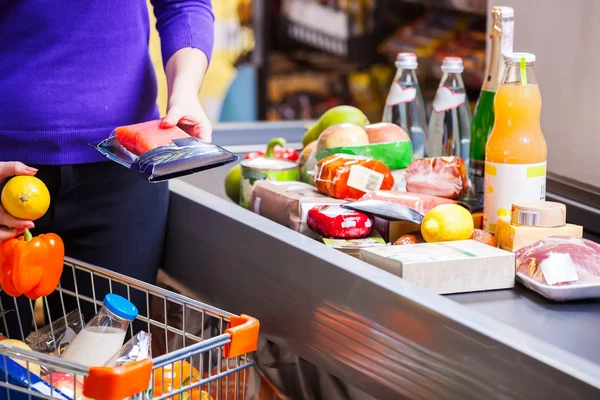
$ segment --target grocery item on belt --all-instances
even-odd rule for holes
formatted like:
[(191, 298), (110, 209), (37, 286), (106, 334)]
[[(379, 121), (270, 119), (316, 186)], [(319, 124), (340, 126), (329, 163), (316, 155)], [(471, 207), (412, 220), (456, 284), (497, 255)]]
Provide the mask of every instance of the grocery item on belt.
[(515, 281), (515, 254), (508, 252), (471, 240), (460, 241), (412, 244), (361, 249), (361, 255), (365, 261), (375, 266), (398, 276), (410, 282), (439, 294), (457, 293), (510, 288), (514, 287)]
[(307, 222), (309, 228), (323, 237), (330, 238), (353, 239), (362, 238), (370, 234), (373, 228), (373, 222), (371, 217), (366, 214), (352, 210), (347, 209), (337, 205), (329, 206), (323, 205), (314, 207), (308, 211)]
[(246, 159), (250, 159), (267, 156), (267, 154), (269, 147), (272, 147), (273, 156), (276, 158), (295, 162), (298, 161), (299, 157), (297, 150), (289, 148), (284, 147), (286, 143), (285, 139), (281, 138), (274, 138), (269, 142), (267, 146), (267, 150), (262, 151), (258, 151), (247, 153), (244, 158)]
[(456, 204), (456, 201), (436, 196), (424, 194), (399, 191), (380, 190), (365, 194), (360, 200), (379, 200), (391, 203), (403, 205), (412, 209), (421, 214), (425, 214), (433, 208), (441, 204)]
[(125, 126), (117, 127), (108, 138), (94, 145), (97, 150), (111, 160), (120, 164), (138, 173), (143, 177), (151, 182), (161, 181), (190, 174), (234, 162), (239, 159), (236, 155), (214, 144), (204, 142), (197, 138), (190, 136), (178, 127), (162, 128), (162, 119)]
[(302, 145), (306, 146), (310, 143), (317, 140), (324, 131), (331, 126), (344, 123), (360, 125), (365, 125), (369, 123), (367, 116), (362, 111), (355, 107), (346, 105), (341, 105), (332, 108), (323, 113), (319, 119), (311, 126), (306, 131), (303, 137)]
[(514, 203), (511, 208), (511, 224), (518, 225), (544, 227), (555, 227), (564, 226), (566, 223), (566, 207), (563, 203), (544, 201), (531, 201), (529, 202), (524, 202)]
[(401, 237), (407, 234), (415, 232), (419, 232), (420, 236), (420, 223), (405, 221), (389, 220), (375, 216), (374, 219), (374, 230), (378, 232), (387, 243), (394, 243)]
[(600, 297), (600, 245), (587, 239), (564, 236), (550, 236), (521, 249), (516, 252), (516, 261), (518, 277), (526, 286), (548, 298), (560, 301)]
[(508, 251), (515, 252), (525, 247), (550, 236), (567, 236), (577, 238), (582, 238), (583, 234), (583, 226), (572, 224), (566, 224), (562, 226), (554, 227), (544, 227), (520, 225), (515, 225), (510, 222), (510, 217), (498, 217), (496, 225), (495, 237), (497, 241), (498, 247)]
[(249, 209), (252, 211), (273, 221), (305, 235), (317, 238), (316, 234), (307, 227), (307, 215), (309, 210), (318, 205), (337, 205), (345, 203), (346, 201), (332, 198), (319, 193), (314, 186), (300, 182), (286, 182), (266, 181), (257, 181), (250, 200)]
[[(348, 124), (344, 124), (331, 127), (323, 133), (319, 139), (315, 155), (317, 161), (335, 154), (347, 154), (368, 157), (380, 161), (392, 170), (403, 169), (409, 165), (413, 158), (412, 142), (406, 133), (399, 126), (389, 123), (379, 123), (367, 126), (363, 128)], [(350, 141), (350, 138), (358, 136), (359, 130), (367, 134), (360, 136), (362, 142), (366, 139), (366, 143), (361, 143), (356, 140)]]
[(402, 245), (417, 244), (426, 243), (420, 231), (416, 231), (414, 232), (405, 234), (397, 239), (393, 244), (394, 245)]
[(477, 241), (481, 243), (486, 244), (493, 247), (497, 247), (497, 243), (496, 239), (494, 235), (488, 232), (481, 229), (474, 229), (471, 235), (470, 239), (473, 240)]
[(406, 221), (418, 224), (420, 224), (424, 217), (423, 215), (409, 207), (399, 204), (392, 203), (379, 200), (358, 200), (344, 205), (343, 207), (366, 213), (392, 221)]
[(453, 156), (451, 157), (442, 157), (426, 158), (413, 161), (408, 167), (406, 171), (406, 187), (408, 192), (412, 192), (437, 196), (452, 199), (457, 199), (465, 197), (467, 195), (469, 187), (466, 168), (462, 159), (458, 157)]
[(386, 246), (386, 242), (377, 232), (373, 231), (369, 236), (363, 238), (353, 239), (346, 239), (324, 238), (322, 239), (324, 244), (330, 247), (332, 247), (346, 254), (362, 260), (360, 253), (360, 249), (366, 248)]
[(394, 184), (394, 179), (388, 167), (381, 162), (364, 157), (340, 154), (336, 154), (321, 160), (317, 165), (317, 171), (315, 177), (315, 185), (320, 192), (339, 199), (356, 200), (360, 198), (366, 193), (371, 191), (386, 190), (390, 190)]

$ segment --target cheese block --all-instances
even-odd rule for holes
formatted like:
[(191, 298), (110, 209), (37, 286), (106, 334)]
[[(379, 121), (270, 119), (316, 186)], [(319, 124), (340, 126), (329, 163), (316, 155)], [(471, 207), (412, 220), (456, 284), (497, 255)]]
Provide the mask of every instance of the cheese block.
[(510, 222), (510, 217), (499, 217), (495, 233), (496, 238), (499, 248), (508, 251), (515, 252), (522, 248), (547, 237), (556, 235), (582, 238), (583, 232), (583, 227), (578, 225), (568, 224), (562, 226), (549, 228), (545, 227), (541, 227), (518, 225), (512, 225)]

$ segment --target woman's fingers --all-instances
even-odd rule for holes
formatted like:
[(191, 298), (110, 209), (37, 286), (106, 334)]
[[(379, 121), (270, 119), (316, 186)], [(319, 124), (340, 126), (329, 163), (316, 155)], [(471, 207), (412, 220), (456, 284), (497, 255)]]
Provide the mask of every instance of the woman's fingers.
[(35, 168), (27, 166), (20, 162), (0, 162), (0, 180), (5, 179), (3, 178), (19, 175), (33, 175), (38, 171)]
[(12, 216), (5, 211), (3, 207), (0, 206), (0, 225), (10, 228), (23, 229), (30, 229), (34, 228), (34, 222), (30, 221), (18, 219)]
[(21, 235), (24, 231), (24, 229), (19, 229), (9, 228), (1, 225), (0, 230), (0, 242)]

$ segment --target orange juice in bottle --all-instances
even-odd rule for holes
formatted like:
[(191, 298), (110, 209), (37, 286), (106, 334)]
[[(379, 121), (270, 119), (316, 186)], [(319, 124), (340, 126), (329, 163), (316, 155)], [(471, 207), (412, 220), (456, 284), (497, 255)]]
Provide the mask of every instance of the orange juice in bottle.
[(495, 122), (486, 146), (484, 184), (484, 229), (494, 233), (498, 217), (510, 215), (512, 203), (526, 201), (545, 200), (547, 147), (540, 125), (540, 119), (542, 100), (533, 69), (535, 55), (527, 53), (512, 53), (504, 56), (505, 66), (502, 79), (494, 100)]

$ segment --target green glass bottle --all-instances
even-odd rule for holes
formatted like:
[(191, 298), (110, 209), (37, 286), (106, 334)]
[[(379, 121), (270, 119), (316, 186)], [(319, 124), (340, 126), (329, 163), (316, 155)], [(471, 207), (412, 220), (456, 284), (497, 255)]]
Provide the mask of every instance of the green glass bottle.
[(471, 128), (469, 175), (472, 185), (471, 196), (483, 203), (484, 184), (485, 147), (489, 136), (494, 124), (494, 98), (500, 80), (503, 67), (503, 54), (512, 53), (513, 47), (514, 19), (514, 10), (510, 7), (492, 7), (490, 58), (481, 92), (475, 108)]

